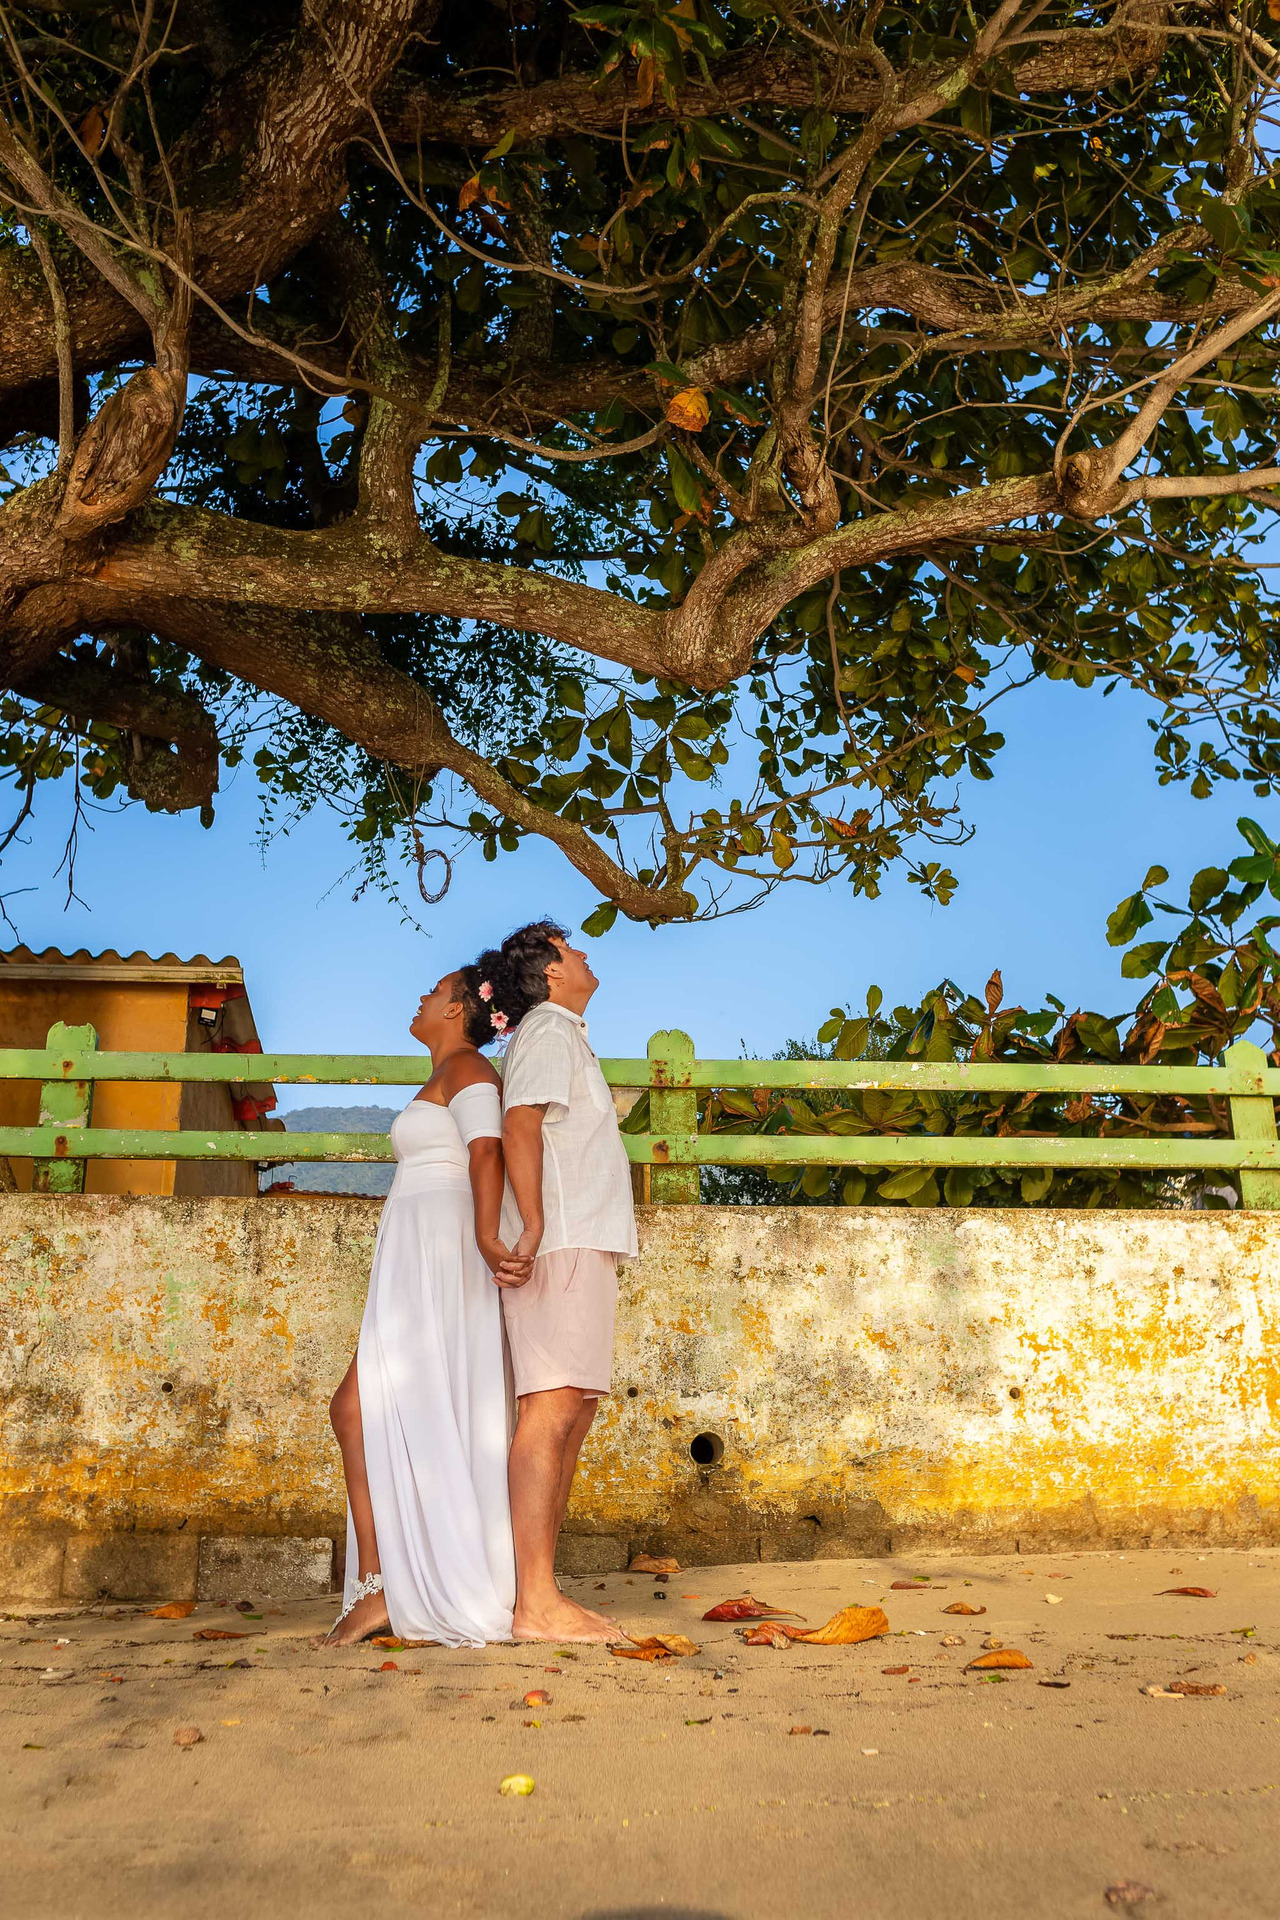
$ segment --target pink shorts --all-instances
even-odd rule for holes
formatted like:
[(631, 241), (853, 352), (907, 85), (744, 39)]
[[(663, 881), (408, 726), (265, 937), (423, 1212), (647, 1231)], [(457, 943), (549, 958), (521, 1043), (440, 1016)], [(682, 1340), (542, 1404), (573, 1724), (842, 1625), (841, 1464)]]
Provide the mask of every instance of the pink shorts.
[(517, 1396), (573, 1386), (593, 1395), (611, 1391), (612, 1354), (617, 1285), (617, 1263), (615, 1255), (592, 1249), (564, 1248), (536, 1257), (530, 1279), (522, 1287), (502, 1289), (502, 1304)]

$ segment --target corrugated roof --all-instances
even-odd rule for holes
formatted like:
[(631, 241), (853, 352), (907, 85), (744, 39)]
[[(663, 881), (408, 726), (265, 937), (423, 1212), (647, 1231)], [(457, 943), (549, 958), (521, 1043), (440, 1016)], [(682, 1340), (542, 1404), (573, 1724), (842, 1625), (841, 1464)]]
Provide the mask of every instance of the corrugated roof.
[(110, 948), (95, 955), (85, 948), (69, 954), (50, 947), (38, 953), (23, 945), (0, 952), (0, 973), (12, 978), (38, 980), (54, 975), (66, 979), (121, 981), (136, 980), (141, 976), (158, 984), (198, 981), (216, 985), (244, 985), (243, 969), (237, 957), (228, 955), (218, 962), (200, 953), (184, 961), (172, 951), (156, 957), (139, 950), (125, 956)]

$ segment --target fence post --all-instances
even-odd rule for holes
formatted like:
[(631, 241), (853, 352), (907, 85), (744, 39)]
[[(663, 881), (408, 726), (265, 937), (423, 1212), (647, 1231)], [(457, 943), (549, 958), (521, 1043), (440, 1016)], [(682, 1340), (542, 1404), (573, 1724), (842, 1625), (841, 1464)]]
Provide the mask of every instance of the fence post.
[[(1271, 1094), (1260, 1092), (1254, 1095), (1228, 1097), (1233, 1137), (1238, 1141), (1275, 1141), (1277, 1137), (1274, 1101)], [(1241, 1169), (1239, 1176), (1242, 1206), (1255, 1209), (1280, 1208), (1280, 1171), (1254, 1171)], [(1269, 1064), (1263, 1050), (1251, 1042), (1239, 1041), (1225, 1051), (1224, 1063), (1230, 1070), (1261, 1075)]]
[[(650, 1134), (656, 1138), (696, 1137), (697, 1125), (697, 1095), (690, 1083), (694, 1051), (692, 1039), (681, 1030), (662, 1030), (652, 1035), (647, 1046), (650, 1065)], [(695, 1204), (699, 1201), (699, 1168), (695, 1165), (670, 1165), (656, 1159), (652, 1167), (650, 1192), (653, 1204)]]
[[(57, 1080), (41, 1084), (38, 1125), (70, 1129), (89, 1125), (94, 1084), (90, 1081)], [(83, 1193), (85, 1181), (85, 1160), (60, 1156), (33, 1159), (32, 1191), (61, 1194)], [(48, 1051), (95, 1051), (99, 1038), (93, 1025), (71, 1026), (58, 1021), (47, 1032), (46, 1047)]]

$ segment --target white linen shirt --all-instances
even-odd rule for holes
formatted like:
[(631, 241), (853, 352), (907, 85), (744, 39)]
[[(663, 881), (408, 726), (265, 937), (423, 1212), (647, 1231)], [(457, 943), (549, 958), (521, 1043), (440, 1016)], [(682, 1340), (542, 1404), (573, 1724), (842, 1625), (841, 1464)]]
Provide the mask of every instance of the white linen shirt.
[[(506, 1051), (502, 1071), (504, 1112), (514, 1106), (543, 1106), (543, 1191), (544, 1231), (539, 1253), (567, 1248), (592, 1249), (631, 1259), (638, 1252), (630, 1171), (609, 1088), (589, 1043), (587, 1022), (575, 1012), (547, 1000), (525, 1014)], [(502, 1237), (509, 1247), (519, 1238), (523, 1224), (508, 1180), (505, 1188), (502, 1215)]]

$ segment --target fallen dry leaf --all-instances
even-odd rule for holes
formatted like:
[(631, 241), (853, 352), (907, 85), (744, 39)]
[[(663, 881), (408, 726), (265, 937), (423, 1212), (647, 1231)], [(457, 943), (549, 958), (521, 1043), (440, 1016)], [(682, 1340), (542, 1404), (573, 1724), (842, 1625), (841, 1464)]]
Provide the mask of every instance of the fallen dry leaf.
[(250, 1599), (246, 1598), (242, 1598), (234, 1604), (235, 1610), (243, 1614), (249, 1614), (256, 1613), (257, 1609), (254, 1602)]
[(1050, 1678), (1039, 1680), (1037, 1684), (1042, 1687), (1057, 1689), (1065, 1689), (1069, 1688), (1071, 1683), (1065, 1679)]
[(946, 1590), (936, 1588), (923, 1579), (908, 1579), (891, 1582), (891, 1590), (906, 1591), (929, 1591)]
[(1141, 1687), (1141, 1692), (1148, 1697), (1165, 1698), (1179, 1700), (1185, 1698), (1183, 1694), (1152, 1684)]
[(712, 1607), (702, 1616), (704, 1621), (727, 1621), (759, 1618), (774, 1615), (802, 1618), (794, 1610), (778, 1608), (759, 1601), (748, 1593), (740, 1598), (728, 1600)]
[(899, 1665), (882, 1669), (882, 1674), (890, 1676), (898, 1676), (907, 1674), (909, 1671), (909, 1667), (905, 1665)]
[(1104, 1898), (1111, 1907), (1133, 1907), (1154, 1896), (1154, 1891), (1149, 1885), (1129, 1880), (1107, 1887)]
[(615, 1643), (610, 1645), (609, 1650), (615, 1657), (633, 1658), (648, 1661), (655, 1661), (675, 1657), (685, 1657), (697, 1654), (701, 1649), (682, 1634), (648, 1636), (625, 1645)]
[(792, 1645), (792, 1636), (785, 1626), (763, 1623), (753, 1628), (739, 1630), (740, 1636), (745, 1644), (751, 1646), (768, 1646), (777, 1649), (786, 1649)]
[(982, 1646), (988, 1650), (994, 1650), (999, 1648), (1005, 1643), (997, 1636), (991, 1635), (982, 1640)]
[(399, 1672), (398, 1664), (392, 1660), (387, 1660), (382, 1663), (377, 1671), (384, 1672)]
[(1184, 1680), (1176, 1680), (1170, 1683), (1170, 1692), (1186, 1696), (1201, 1697), (1222, 1696), (1226, 1694), (1227, 1690), (1224, 1684), (1202, 1684)]
[(242, 1638), (251, 1637), (247, 1632), (228, 1630), (217, 1628), (203, 1628), (195, 1631), (192, 1635), (193, 1640), (204, 1641), (228, 1641)]
[(189, 1616), (194, 1610), (195, 1602), (178, 1602), (174, 1601), (150, 1610), (150, 1616), (159, 1619), (181, 1619)]
[(965, 1643), (963, 1636), (948, 1634), (941, 1637), (941, 1645), (945, 1647), (956, 1647), (963, 1646)]
[(528, 1708), (547, 1706), (552, 1703), (552, 1696), (548, 1691), (541, 1689), (534, 1689), (526, 1693), (523, 1697), (522, 1705)]
[(986, 1608), (982, 1606), (974, 1607), (962, 1601), (945, 1606), (942, 1610), (945, 1614), (975, 1617), (986, 1613)]
[(678, 1561), (672, 1557), (655, 1557), (643, 1554), (634, 1557), (627, 1571), (655, 1574), (668, 1574), (680, 1570)]
[(839, 1610), (823, 1627), (806, 1630), (791, 1628), (784, 1629), (794, 1639), (813, 1645), (846, 1645), (857, 1644), (888, 1632), (889, 1624), (886, 1616), (880, 1608), (851, 1605)]
[(794, 1725), (789, 1730), (789, 1734), (793, 1736), (800, 1735), (812, 1735), (813, 1731), (812, 1727), (807, 1725)]
[(975, 1657), (965, 1670), (1019, 1670), (1032, 1668), (1033, 1664), (1025, 1654), (1018, 1649), (1001, 1647)]
[(1209, 1598), (1216, 1597), (1216, 1590), (1212, 1590), (1198, 1586), (1185, 1586), (1172, 1589), (1162, 1590), (1157, 1597), (1175, 1596), (1198, 1597)]
[(181, 1748), (190, 1748), (202, 1742), (204, 1737), (200, 1729), (192, 1726), (178, 1728), (175, 1732), (173, 1738), (174, 1744)]

